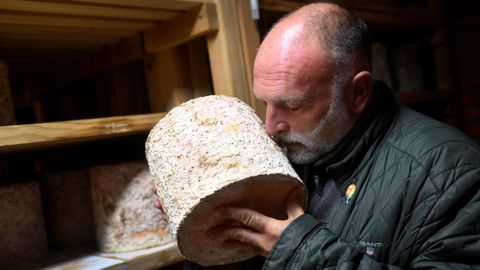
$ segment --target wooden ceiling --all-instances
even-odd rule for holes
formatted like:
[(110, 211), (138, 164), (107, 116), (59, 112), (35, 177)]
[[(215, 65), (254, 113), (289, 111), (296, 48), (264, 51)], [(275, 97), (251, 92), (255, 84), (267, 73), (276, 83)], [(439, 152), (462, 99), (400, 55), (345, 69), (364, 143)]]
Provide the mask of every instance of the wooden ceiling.
[(1, 0), (0, 4), (0, 58), (8, 63), (11, 69), (25, 69), (42, 67), (46, 69), (60, 67), (64, 64), (98, 51), (148, 29), (162, 22), (171, 20), (180, 15), (206, 2), (214, 2), (212, 0), (90, 0)]

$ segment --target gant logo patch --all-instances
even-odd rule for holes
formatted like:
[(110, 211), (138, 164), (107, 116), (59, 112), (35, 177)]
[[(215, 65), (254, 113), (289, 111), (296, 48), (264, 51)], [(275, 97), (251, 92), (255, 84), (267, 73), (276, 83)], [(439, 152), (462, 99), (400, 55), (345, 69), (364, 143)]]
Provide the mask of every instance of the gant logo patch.
[(359, 245), (365, 248), (365, 253), (370, 256), (373, 256), (383, 245), (383, 243), (379, 242), (370, 242), (361, 240), (360, 242), (359, 240)]

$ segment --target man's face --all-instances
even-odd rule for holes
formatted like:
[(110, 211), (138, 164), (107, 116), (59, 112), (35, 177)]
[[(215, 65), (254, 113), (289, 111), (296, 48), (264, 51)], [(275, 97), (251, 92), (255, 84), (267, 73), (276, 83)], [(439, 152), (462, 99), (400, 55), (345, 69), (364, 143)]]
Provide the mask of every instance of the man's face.
[[(329, 108), (325, 116), (320, 119), (317, 124), (311, 131), (301, 132), (290, 131), (273, 136), (286, 153), (290, 161), (297, 164), (308, 164), (317, 160), (332, 150), (348, 132), (353, 124), (352, 120), (348, 113), (348, 110), (340, 95), (334, 93)], [(331, 89), (334, 91), (337, 89)]]
[(344, 102), (341, 94), (343, 90), (344, 85), (334, 83), (334, 64), (330, 57), (315, 44), (297, 37), (302, 30), (300, 26), (280, 29), (278, 34), (273, 30), (264, 41), (257, 54), (254, 67), (254, 93), (257, 98), (265, 102), (267, 107), (266, 116), (266, 128), (269, 135), (275, 138), (286, 151), (287, 155), (291, 162), (299, 164), (307, 164), (313, 162), (333, 149), (348, 132), (353, 124), (353, 120)]

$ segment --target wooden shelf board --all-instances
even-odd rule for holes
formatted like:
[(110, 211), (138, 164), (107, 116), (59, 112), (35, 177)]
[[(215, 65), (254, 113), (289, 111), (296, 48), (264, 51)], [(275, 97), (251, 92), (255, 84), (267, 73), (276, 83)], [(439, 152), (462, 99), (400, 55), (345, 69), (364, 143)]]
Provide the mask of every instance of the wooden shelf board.
[(134, 134), (147, 133), (166, 113), (154, 113), (148, 114), (110, 117), (102, 118), (78, 120), (21, 125), (13, 125), (0, 127), (0, 153), (17, 151), (41, 148), (77, 142), (88, 141), (117, 137)]
[[(158, 1), (160, 0), (72, 0), (71, 2), (85, 3), (94, 4), (104, 4), (114, 6), (132, 7), (141, 8), (147, 8), (164, 9), (180, 11), (184, 11), (192, 8), (200, 4), (200, 1), (189, 1), (168, 0), (164, 0)], [(210, 3), (214, 2), (212, 0), (201, 1), (201, 2)]]
[(103, 253), (94, 251), (91, 247), (87, 247), (82, 250), (76, 250), (59, 252), (55, 252), (45, 259), (36, 263), (29, 263), (21, 265), (21, 269), (42, 269), (46, 270), (55, 269), (107, 269), (112, 270), (135, 269), (158, 269), (182, 261), (183, 257), (178, 249), (176, 242), (171, 242), (155, 247), (136, 251), (119, 253)]
[(2, 13), (0, 15), (0, 24), (8, 24), (13, 28), (17, 25), (40, 26), (48, 26), (57, 27), (61, 25), (64, 27), (77, 27), (100, 28), (112, 29), (135, 30), (140, 30), (145, 29), (154, 25), (155, 21), (115, 19), (110, 19), (91, 17), (61, 16), (48, 15), (42, 14), (42, 15), (27, 13)]
[(141, 20), (164, 20), (169, 19), (177, 15), (177, 12), (162, 10), (143, 9), (121, 8), (116, 8), (108, 7), (83, 5), (76, 3), (34, 1), (24, 0), (9, 0), (7, 1), (0, 1), (0, 10), (3, 11), (26, 12), (42, 14), (52, 14), (70, 16), (84, 16), (104, 18), (138, 19)]

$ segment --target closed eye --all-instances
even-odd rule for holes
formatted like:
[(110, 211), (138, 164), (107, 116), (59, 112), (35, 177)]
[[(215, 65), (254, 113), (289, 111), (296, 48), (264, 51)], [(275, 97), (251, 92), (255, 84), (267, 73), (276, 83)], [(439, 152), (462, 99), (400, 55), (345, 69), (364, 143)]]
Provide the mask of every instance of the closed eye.
[(288, 111), (293, 112), (297, 111), (301, 108), (300, 107), (288, 106), (286, 106), (288, 110)]

